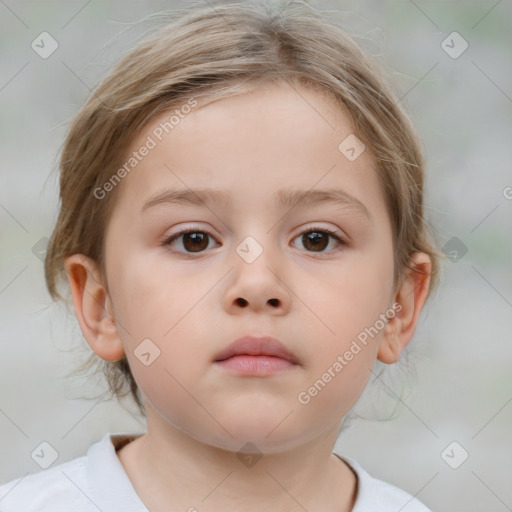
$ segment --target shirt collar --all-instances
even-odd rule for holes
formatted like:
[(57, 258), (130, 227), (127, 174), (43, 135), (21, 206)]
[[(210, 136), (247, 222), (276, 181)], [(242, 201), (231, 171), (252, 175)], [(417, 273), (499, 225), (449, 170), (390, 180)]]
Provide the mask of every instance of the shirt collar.
[(92, 488), (93, 495), (91, 499), (102, 512), (118, 512), (122, 510), (126, 512), (149, 512), (135, 491), (116, 453), (116, 449), (120, 448), (126, 443), (144, 434), (135, 434), (121, 433), (115, 434), (107, 433), (100, 441), (90, 446), (87, 453), (87, 475)]

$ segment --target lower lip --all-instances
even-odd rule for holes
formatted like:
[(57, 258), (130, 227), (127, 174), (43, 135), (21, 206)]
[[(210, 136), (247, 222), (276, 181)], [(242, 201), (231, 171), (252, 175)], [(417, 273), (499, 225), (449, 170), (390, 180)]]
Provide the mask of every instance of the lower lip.
[(272, 356), (263, 356), (239, 355), (220, 361), (216, 361), (216, 364), (229, 371), (238, 375), (253, 376), (268, 376), (286, 371), (297, 365), (283, 358)]

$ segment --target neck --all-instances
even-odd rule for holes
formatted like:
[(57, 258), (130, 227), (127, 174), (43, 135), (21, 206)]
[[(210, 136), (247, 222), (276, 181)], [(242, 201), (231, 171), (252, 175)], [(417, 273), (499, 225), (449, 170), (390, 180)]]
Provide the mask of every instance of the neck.
[(117, 454), (138, 495), (150, 511), (165, 510), (197, 510), (214, 512), (233, 508), (241, 512), (252, 512), (267, 507), (275, 511), (286, 512), (302, 508), (311, 512), (315, 510), (343, 512), (351, 511), (355, 501), (356, 479), (351, 469), (332, 453), (340, 425), (327, 431), (316, 439), (286, 452), (267, 454), (239, 454), (202, 443), (167, 423), (154, 422), (148, 413), (148, 426), (147, 433), (122, 448)]

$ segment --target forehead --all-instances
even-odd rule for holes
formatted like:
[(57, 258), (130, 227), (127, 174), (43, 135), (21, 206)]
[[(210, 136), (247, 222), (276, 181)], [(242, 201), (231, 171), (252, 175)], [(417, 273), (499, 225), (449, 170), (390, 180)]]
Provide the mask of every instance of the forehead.
[(168, 112), (153, 119), (132, 142), (126, 159), (131, 157), (145, 146), (151, 147), (123, 181), (121, 200), (142, 209), (149, 198), (166, 188), (206, 188), (230, 191), (226, 204), (238, 199), (248, 206), (270, 198), (270, 191), (289, 189), (323, 189), (344, 187), (348, 193), (372, 203), (372, 209), (384, 207), (373, 160), (368, 152), (364, 151), (355, 159), (347, 159), (345, 140), (354, 141), (353, 126), (347, 114), (326, 95), (308, 88), (298, 88), (285, 85), (270, 85), (247, 93), (226, 97), (203, 106)]

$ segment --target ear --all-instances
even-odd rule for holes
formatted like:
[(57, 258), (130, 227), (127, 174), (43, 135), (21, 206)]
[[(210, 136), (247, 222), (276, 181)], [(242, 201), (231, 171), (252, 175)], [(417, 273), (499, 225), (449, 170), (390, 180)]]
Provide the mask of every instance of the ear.
[(75, 254), (66, 258), (64, 265), (67, 275), (70, 284), (75, 312), (83, 334), (88, 343), (97, 355), (106, 361), (117, 361), (125, 355), (124, 348), (120, 339), (114, 317), (112, 305), (106, 286), (102, 283), (99, 269), (96, 262), (90, 258), (81, 254)]
[(431, 268), (431, 259), (427, 254), (418, 252), (412, 255), (410, 259), (411, 266), (414, 270), (409, 269), (404, 277), (395, 297), (395, 316), (389, 320), (385, 328), (382, 340), (378, 351), (377, 358), (387, 364), (392, 364), (398, 360), (403, 349), (408, 345), (415, 331), (418, 319), (427, 297), (430, 284)]

